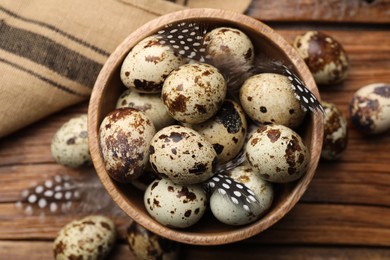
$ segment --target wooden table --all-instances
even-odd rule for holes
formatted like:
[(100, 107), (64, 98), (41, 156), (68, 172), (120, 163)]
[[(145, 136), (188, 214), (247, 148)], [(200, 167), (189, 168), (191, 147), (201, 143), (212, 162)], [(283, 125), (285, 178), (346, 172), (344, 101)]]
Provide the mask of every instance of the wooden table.
[[(211, 247), (182, 245), (182, 259), (238, 259), (314, 259), (390, 259), (390, 132), (374, 137), (364, 137), (352, 127), (349, 120), (349, 139), (348, 148), (341, 160), (334, 162), (320, 162), (317, 172), (309, 188), (296, 207), (279, 222), (268, 230), (248, 240), (228, 245)], [(359, 0), (324, 1), (318, 0), (293, 1), (283, 0), (277, 1), (255, 0), (249, 8), (248, 14), (267, 23), (291, 42), (296, 35), (308, 30), (317, 29), (329, 34), (335, 38), (345, 47), (350, 59), (350, 72), (347, 80), (340, 85), (320, 88), (323, 100), (335, 103), (348, 119), (348, 105), (354, 92), (366, 84), (378, 82), (390, 82), (390, 0), (367, 1)], [(52, 255), (52, 241), (61, 227), (71, 220), (81, 217), (81, 213), (75, 212), (64, 215), (36, 215), (28, 216), (16, 206), (23, 190), (48, 177), (63, 173), (73, 176), (82, 175), (84, 170), (70, 170), (56, 164), (51, 157), (50, 148), (51, 139), (56, 130), (66, 121), (77, 114), (87, 112), (87, 102), (62, 111), (5, 138), (0, 141), (0, 259), (50, 259)], [(131, 220), (124, 216), (114, 216), (122, 237), (112, 253), (110, 259), (135, 259), (129, 251), (124, 239), (125, 230)]]

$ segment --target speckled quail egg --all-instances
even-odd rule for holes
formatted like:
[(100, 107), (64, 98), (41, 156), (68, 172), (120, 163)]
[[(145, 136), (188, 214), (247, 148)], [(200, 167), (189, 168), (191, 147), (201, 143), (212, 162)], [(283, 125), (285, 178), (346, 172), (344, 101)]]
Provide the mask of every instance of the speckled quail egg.
[(164, 128), (157, 132), (150, 143), (150, 163), (156, 173), (171, 180), (175, 183), (185, 185), (199, 183), (208, 179), (213, 175), (217, 160), (217, 155), (212, 145), (202, 136), (194, 130), (180, 125), (173, 125)]
[(57, 163), (67, 166), (72, 167), (78, 167), (91, 164), (91, 158), (88, 145), (87, 120), (87, 114), (82, 115), (78, 116), (71, 119), (64, 124), (58, 129), (53, 138), (51, 144), (51, 152), (54, 159)]
[(386, 132), (390, 129), (390, 83), (374, 83), (365, 86), (358, 90), (354, 95), (350, 103), (349, 108), (350, 117), (353, 124), (358, 130), (365, 134), (378, 134)]
[(191, 128), (195, 130), (206, 138), (213, 146), (218, 156), (218, 162), (223, 163), (227, 162), (237, 156), (243, 146), (246, 136), (247, 124), (244, 111), (238, 103), (227, 99), (224, 102), (221, 108), (215, 116), (203, 123), (195, 125), (191, 125)]
[(140, 225), (133, 221), (127, 230), (127, 241), (129, 245), (130, 249), (133, 253), (138, 259), (153, 260), (170, 260), (179, 259), (179, 253), (180, 245), (179, 243), (162, 237), (149, 231)]
[(342, 154), (345, 150), (347, 146), (348, 136), (348, 132), (347, 123), (342, 113), (335, 104), (330, 103), (326, 102), (322, 102), (322, 105), (325, 111), (324, 126), (324, 133), (322, 150), (321, 154), (321, 158), (328, 160), (334, 160), (340, 158)]
[(116, 238), (116, 229), (114, 223), (108, 218), (104, 216), (94, 215), (77, 220), (71, 222), (61, 229), (53, 245), (54, 256), (56, 260), (75, 259), (104, 259), (108, 254), (114, 245)]
[(185, 186), (173, 183), (172, 181), (163, 178), (163, 179), (152, 182), (144, 193), (144, 204), (149, 214), (157, 221), (165, 226), (177, 228), (184, 228), (192, 226), (200, 220), (204, 213), (206, 208), (207, 202), (206, 194), (201, 185), (191, 185)]
[(284, 125), (291, 128), (295, 128), (299, 126), (305, 117), (305, 112), (296, 98), (289, 79), (285, 76), (272, 73), (261, 73), (248, 78), (244, 83), (240, 90), (240, 98), (241, 104), (247, 115), (255, 121), (262, 124), (267, 124), (271, 123)]
[(312, 73), (317, 84), (322, 85), (322, 84), (326, 85), (339, 83), (347, 77), (349, 62), (347, 54), (340, 43), (330, 36), (321, 32), (315, 31), (310, 31), (298, 36), (294, 40), (293, 45), (300, 55), (302, 57)]
[(246, 145), (246, 156), (249, 163), (254, 170), (258, 172), (259, 176), (263, 179), (271, 182), (280, 183), (290, 182), (298, 179), (306, 172), (309, 161), (309, 151), (298, 134), (289, 128), (282, 125), (260, 125), (256, 132), (252, 134)]
[(155, 37), (157, 36), (149, 36), (133, 47), (124, 60), (121, 67), (120, 77), (124, 85), (129, 88), (135, 88), (138, 92), (155, 93), (160, 92), (164, 81), (171, 71), (185, 63), (185, 59), (175, 54), (170, 50), (169, 46), (167, 46), (160, 44), (160, 40)]
[(116, 108), (127, 107), (131, 107), (139, 110), (144, 112), (152, 121), (157, 131), (158, 130), (169, 125), (173, 124), (175, 121), (169, 114), (162, 102), (160, 94), (149, 94), (139, 93), (131, 89), (127, 89), (129, 90), (124, 91), (117, 101)]
[(174, 118), (179, 121), (192, 124), (196, 124), (201, 123), (212, 117), (217, 112), (226, 96), (227, 88), (225, 79), (216, 68), (210, 65), (201, 63), (193, 63), (181, 66), (170, 74), (165, 81), (162, 90), (162, 99), (170, 114)]
[(238, 205), (237, 199), (233, 198), (237, 203), (232, 202), (232, 200), (228, 199), (226, 194), (222, 194), (217, 191), (214, 191), (210, 199), (210, 208), (214, 216), (220, 221), (226, 224), (233, 225), (242, 225), (250, 223), (258, 219), (269, 209), (272, 204), (273, 198), (274, 196), (272, 184), (260, 178), (258, 174), (250, 166), (239, 166), (234, 169), (225, 173), (234, 180), (244, 185), (252, 191), (258, 202), (249, 211), (244, 209), (241, 205)]
[(219, 27), (207, 33), (204, 39), (204, 42), (206, 46), (206, 52), (211, 58), (215, 60), (225, 59), (228, 57), (236, 62), (236, 63), (244, 65), (249, 64), (253, 64), (254, 56), (254, 49), (253, 45), (251, 41), (246, 34), (239, 30), (234, 28), (224, 27)]
[(155, 133), (155, 129), (150, 119), (142, 112), (133, 108), (120, 108), (109, 113), (103, 120), (100, 126), (99, 135), (99, 140), (101, 152), (106, 169), (109, 175), (114, 179), (120, 182), (128, 183), (135, 179), (141, 175), (148, 161), (150, 141)]

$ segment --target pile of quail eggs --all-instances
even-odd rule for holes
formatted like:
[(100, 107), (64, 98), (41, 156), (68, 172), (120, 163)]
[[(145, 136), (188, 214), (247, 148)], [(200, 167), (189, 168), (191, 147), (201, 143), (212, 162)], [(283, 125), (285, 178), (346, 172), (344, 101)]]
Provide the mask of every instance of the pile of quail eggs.
[[(163, 225), (175, 228), (187, 228), (198, 222), (209, 208), (214, 216), (223, 223), (233, 225), (243, 225), (259, 219), (271, 206), (274, 196), (272, 183), (285, 183), (297, 180), (306, 172), (309, 162), (309, 151), (296, 130), (302, 123), (306, 113), (295, 97), (289, 80), (283, 75), (272, 73), (261, 73), (247, 78), (235, 95), (229, 88), (229, 82), (218, 67), (186, 58), (172, 51), (171, 47), (161, 43), (157, 36), (153, 35), (142, 40), (132, 48), (123, 61), (120, 73), (121, 80), (126, 89), (117, 101), (116, 108), (105, 117), (101, 124), (99, 132), (100, 149), (108, 174), (116, 181), (130, 184), (144, 192), (144, 205), (150, 216)], [(237, 28), (219, 27), (210, 31), (204, 38), (207, 43), (206, 54), (214, 58), (232, 57), (242, 64), (253, 64), (255, 49), (249, 37)], [(217, 179), (216, 171), (235, 180), (238, 187), (244, 185), (252, 191), (259, 206), (248, 211), (236, 201), (227, 199), (229, 192), (228, 182), (223, 184), (224, 189), (208, 194), (204, 187), (206, 181)]]

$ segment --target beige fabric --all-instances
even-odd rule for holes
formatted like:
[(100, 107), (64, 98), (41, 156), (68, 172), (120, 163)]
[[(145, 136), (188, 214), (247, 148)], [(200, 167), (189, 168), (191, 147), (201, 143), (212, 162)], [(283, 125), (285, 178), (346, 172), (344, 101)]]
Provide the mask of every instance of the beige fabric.
[(0, 138), (55, 112), (89, 98), (95, 79), (108, 56), (124, 38), (134, 30), (150, 20), (167, 13), (190, 7), (204, 7), (228, 9), (244, 13), (250, 1), (222, 0), (179, 0), (175, 1), (149, 0), (70, 0), (63, 1), (53, 0), (1, 0), (0, 6)]

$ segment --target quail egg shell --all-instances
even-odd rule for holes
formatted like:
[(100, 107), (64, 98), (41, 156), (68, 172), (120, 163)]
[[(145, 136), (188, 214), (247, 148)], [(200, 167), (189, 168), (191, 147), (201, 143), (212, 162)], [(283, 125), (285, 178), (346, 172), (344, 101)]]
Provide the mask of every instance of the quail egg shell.
[(192, 63), (190, 64), (183, 65), (171, 73), (167, 78), (164, 83), (162, 91), (162, 99), (170, 115), (177, 120), (181, 122), (193, 124), (201, 123), (215, 115), (221, 106), (226, 95), (227, 89), (226, 82), (224, 78), (216, 68), (210, 65), (201, 63)]
[(119, 108), (109, 113), (103, 120), (100, 126), (99, 135), (99, 139), (101, 152), (106, 169), (109, 175), (118, 182), (128, 183), (135, 179), (141, 175), (148, 161), (150, 141), (155, 133), (155, 129), (150, 119), (141, 111), (131, 108)]
[(213, 146), (218, 156), (218, 163), (225, 163), (235, 158), (242, 148), (245, 140), (247, 125), (244, 111), (238, 103), (227, 99), (224, 102), (221, 108), (215, 116), (203, 123), (191, 126), (191, 128), (195, 130), (206, 138)]
[(390, 83), (373, 83), (360, 88), (354, 95), (349, 106), (349, 112), (352, 123), (359, 131), (365, 134), (378, 134), (386, 132), (390, 129)]
[(138, 259), (159, 260), (170, 260), (179, 259), (179, 253), (180, 245), (179, 243), (162, 237), (149, 231), (140, 225), (133, 221), (127, 230), (127, 241), (129, 245), (130, 249), (133, 253)]
[(272, 73), (261, 73), (248, 78), (244, 83), (240, 90), (240, 98), (241, 104), (247, 115), (257, 123), (266, 124), (272, 123), (284, 125), (291, 128), (297, 128), (302, 122), (306, 113), (302, 108), (293, 91), (290, 80), (286, 76)]
[(207, 203), (207, 198), (204, 189), (199, 185), (191, 185), (185, 186), (173, 183), (174, 182), (164, 178), (163, 179), (152, 182), (144, 193), (144, 204), (149, 214), (158, 222), (166, 226), (176, 228), (184, 228), (192, 226), (200, 220), (205, 211)]
[(72, 167), (78, 167), (92, 164), (91, 158), (88, 145), (87, 119), (87, 115), (83, 114), (73, 118), (68, 121), (61, 126), (57, 131), (52, 139), (51, 146), (51, 150), (52, 156), (57, 163), (67, 166)]
[(157, 132), (151, 141), (150, 146), (150, 163), (156, 173), (171, 180), (175, 183), (185, 185), (199, 183), (208, 179), (213, 175), (217, 160), (217, 155), (212, 145), (201, 135), (194, 130), (180, 125), (173, 125), (164, 128)]
[(348, 132), (347, 123), (342, 113), (335, 104), (330, 103), (326, 102), (322, 102), (322, 105), (325, 111), (324, 126), (324, 134), (322, 150), (321, 154), (321, 158), (328, 160), (335, 160), (341, 157), (347, 146), (348, 136)]
[(155, 36), (149, 36), (133, 47), (124, 60), (121, 67), (120, 77), (124, 85), (129, 88), (135, 88), (138, 92), (155, 93), (160, 92), (164, 81), (171, 71), (185, 63), (185, 59), (171, 51), (169, 46), (163, 45), (161, 44), (159, 39)]
[(310, 31), (298, 36), (294, 40), (293, 45), (300, 55), (302, 57), (312, 73), (317, 84), (322, 85), (326, 85), (339, 83), (347, 77), (349, 62), (347, 54), (341, 44), (332, 37), (321, 32), (315, 31)]
[(131, 107), (139, 110), (144, 112), (152, 121), (157, 131), (158, 130), (169, 125), (173, 124), (175, 121), (169, 114), (162, 102), (160, 94), (150, 94), (140, 93), (131, 89), (129, 89), (124, 91), (117, 101), (116, 108), (127, 107)]
[(306, 172), (309, 161), (309, 151), (298, 134), (291, 129), (282, 125), (260, 125), (256, 132), (252, 134), (246, 145), (246, 156), (249, 163), (253, 170), (257, 172), (262, 179), (272, 182), (279, 183), (284, 183), (294, 181), (298, 179)]
[(108, 217), (97, 215), (91, 215), (93, 216), (88, 216), (79, 220), (72, 221), (60, 230), (58, 235), (55, 240), (53, 246), (54, 256), (56, 260), (75, 259), (104, 259), (112, 249), (116, 239), (116, 229), (114, 224)]
[(254, 58), (254, 48), (252, 42), (246, 34), (239, 30), (234, 28), (224, 27), (221, 27), (214, 29), (207, 33), (204, 39), (204, 42), (206, 46), (206, 53), (214, 60), (219, 60), (228, 58), (233, 60), (239, 64), (245, 65), (246, 64), (253, 64)]
[(256, 205), (251, 207), (250, 212), (237, 203), (234, 203), (227, 197), (229, 193), (229, 188), (225, 194), (222, 194), (217, 191), (214, 191), (210, 199), (210, 208), (214, 216), (223, 223), (231, 225), (242, 225), (250, 223), (258, 219), (269, 209), (272, 204), (274, 194), (272, 184), (260, 178), (258, 174), (250, 166), (239, 166), (234, 169), (225, 173), (234, 180), (244, 185), (248, 188), (253, 191), (254, 195), (258, 201)]

